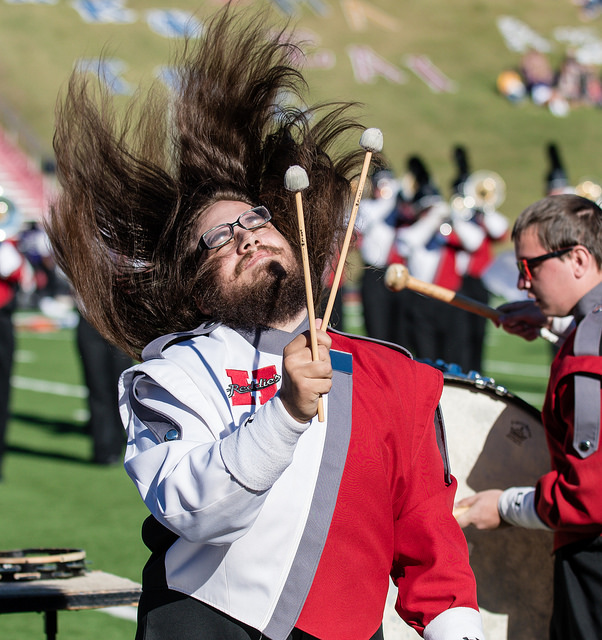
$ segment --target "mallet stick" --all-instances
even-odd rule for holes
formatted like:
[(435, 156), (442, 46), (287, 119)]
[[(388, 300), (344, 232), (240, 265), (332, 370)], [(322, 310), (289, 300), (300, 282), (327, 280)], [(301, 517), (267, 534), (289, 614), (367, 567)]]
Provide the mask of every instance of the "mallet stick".
[[(305, 229), (303, 208), (301, 192), (309, 186), (309, 181), (306, 171), (301, 167), (297, 165), (293, 165), (285, 172), (285, 185), (286, 189), (295, 193), (299, 234), (305, 283), (306, 297), (310, 330), (310, 336), (312, 356), (313, 361), (319, 360), (318, 347), (315, 320), (315, 313), (309, 261)], [(318, 400), (318, 418), (319, 422), (324, 422), (324, 410), (322, 396)]]
[(470, 312), (486, 317), (493, 320), (497, 320), (502, 313), (497, 310), (484, 304), (461, 295), (452, 290), (430, 283), (419, 280), (410, 275), (408, 269), (404, 265), (398, 264), (392, 264), (387, 269), (385, 273), (385, 285), (393, 291), (398, 291), (407, 288), (427, 296), (447, 303)]
[[(447, 303), (462, 309), (493, 320), (498, 320), (503, 313), (496, 309), (455, 292), (449, 289), (419, 280), (410, 275), (406, 266), (399, 264), (391, 264), (385, 272), (385, 285), (394, 292), (407, 288), (427, 296)], [(540, 328), (539, 333), (540, 337), (552, 343), (559, 341), (557, 336), (545, 328)]]
[(470, 509), (470, 507), (466, 506), (456, 506), (458, 507), (454, 507), (452, 512), (454, 517), (456, 519)]
[(329, 322), (338, 289), (341, 279), (354, 229), (356, 217), (361, 200), (373, 152), (381, 152), (383, 144), (383, 136), (381, 130), (374, 128), (368, 128), (363, 133), (359, 141), (360, 146), (366, 150), (362, 168), (345, 236), (328, 300), (323, 319), (323, 326), (327, 327)]

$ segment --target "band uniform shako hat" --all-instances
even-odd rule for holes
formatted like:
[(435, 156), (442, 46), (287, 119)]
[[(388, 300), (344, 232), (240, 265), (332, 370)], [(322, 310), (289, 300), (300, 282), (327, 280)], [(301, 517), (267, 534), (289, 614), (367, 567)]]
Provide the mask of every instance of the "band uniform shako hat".
[(410, 178), (410, 182), (413, 182), (413, 189), (410, 185), (410, 191), (407, 195), (417, 213), (421, 212), (443, 199), (439, 190), (431, 180), (430, 175), (423, 161), (417, 156), (411, 156), (408, 161), (408, 172), (405, 179)]

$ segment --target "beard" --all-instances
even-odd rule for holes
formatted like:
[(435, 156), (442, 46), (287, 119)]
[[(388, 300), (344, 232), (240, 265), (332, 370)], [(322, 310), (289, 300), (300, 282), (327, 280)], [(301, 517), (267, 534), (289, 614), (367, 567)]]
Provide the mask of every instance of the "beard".
[[(277, 260), (266, 260), (255, 269), (253, 281), (249, 284), (239, 285), (236, 280), (231, 284), (224, 284), (219, 278), (219, 259), (209, 260), (204, 264), (202, 306), (208, 310), (211, 319), (235, 329), (251, 330), (258, 328), (268, 328), (290, 321), (302, 310), (306, 303), (305, 287), (302, 267), (298, 259), (293, 258), (291, 265), (286, 267)], [(246, 255), (235, 268), (235, 275), (240, 275), (244, 270), (244, 264), (252, 255)], [(277, 255), (282, 253), (280, 249), (264, 246), (260, 248)]]

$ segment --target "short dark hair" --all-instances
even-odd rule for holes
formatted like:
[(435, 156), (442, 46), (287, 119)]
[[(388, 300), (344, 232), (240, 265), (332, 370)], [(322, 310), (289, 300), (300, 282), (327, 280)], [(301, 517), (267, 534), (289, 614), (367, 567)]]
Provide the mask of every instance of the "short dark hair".
[(526, 208), (519, 216), (514, 225), (512, 232), (512, 239), (517, 241), (528, 227), (536, 226), (539, 241), (544, 249), (552, 251), (575, 245), (581, 245), (586, 247), (595, 259), (598, 269), (602, 269), (602, 209), (594, 202), (581, 196), (570, 194), (564, 194), (545, 197)]

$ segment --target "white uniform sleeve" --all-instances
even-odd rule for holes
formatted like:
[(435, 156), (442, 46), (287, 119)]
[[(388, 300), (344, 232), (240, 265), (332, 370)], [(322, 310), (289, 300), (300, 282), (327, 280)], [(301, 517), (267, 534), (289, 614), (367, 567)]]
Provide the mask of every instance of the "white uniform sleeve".
[(442, 222), (451, 216), (451, 210), (447, 204), (442, 202), (434, 205), (431, 208), (425, 215), (416, 222), (408, 227), (400, 228), (397, 233), (397, 249), (400, 255), (408, 257), (415, 250), (426, 245), (431, 238), (439, 229)]
[(478, 225), (468, 221), (460, 219), (456, 216), (453, 221), (453, 228), (457, 235), (465, 250), (471, 253), (475, 252), (482, 245), (486, 235), (484, 229)]
[(535, 494), (535, 487), (512, 487), (503, 492), (498, 501), (498, 508), (500, 516), (504, 521), (512, 525), (530, 529), (539, 529), (552, 531), (539, 517), (536, 511), (534, 502)]
[(253, 418), (239, 429), (233, 430), (226, 426), (215, 436), (205, 419), (180, 402), (148, 377), (137, 385), (137, 390), (145, 405), (160, 414), (166, 415), (182, 428), (181, 439), (158, 443), (154, 435), (132, 410), (127, 400), (127, 390), (123, 391), (121, 403), (122, 417), (127, 426), (128, 440), (125, 461), (126, 470), (136, 485), (147, 507), (157, 520), (188, 541), (215, 544), (227, 544), (242, 536), (254, 522), (266, 499), (266, 492), (291, 462), (297, 440), (309, 425), (297, 422), (288, 415), (277, 396), (257, 410)]
[(476, 610), (465, 607), (456, 607), (444, 611), (431, 621), (425, 628), (423, 636), (425, 640), (485, 640), (480, 613)]
[(8, 242), (2, 242), (0, 245), (0, 277), (7, 278), (13, 275), (23, 264), (23, 258), (16, 248)]
[(489, 236), (495, 240), (500, 239), (505, 235), (508, 229), (509, 225), (507, 218), (502, 214), (497, 211), (487, 211), (483, 217), (483, 225)]
[(302, 433), (306, 430), (310, 423), (300, 423), (290, 416), (277, 395), (246, 422), (243, 426), (221, 441), (221, 454), (227, 469), (243, 486), (255, 491), (264, 491), (270, 488), (284, 470), (290, 465), (297, 442)]

